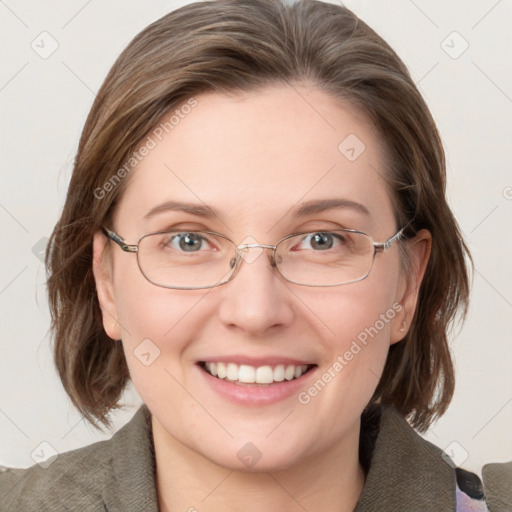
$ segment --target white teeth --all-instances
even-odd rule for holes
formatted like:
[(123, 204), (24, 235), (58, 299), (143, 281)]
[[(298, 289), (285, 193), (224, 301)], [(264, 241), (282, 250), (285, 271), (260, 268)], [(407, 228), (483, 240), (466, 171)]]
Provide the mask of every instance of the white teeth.
[(238, 367), (236, 364), (232, 363), (228, 363), (227, 366), (227, 379), (230, 380), (237, 380), (238, 378)]
[(226, 367), (224, 363), (217, 362), (217, 374), (218, 378), (222, 379), (226, 378), (227, 374)]
[(274, 374), (273, 370), (271, 366), (263, 366), (257, 368), (255, 381), (258, 383), (272, 383), (274, 379)]
[(256, 371), (255, 368), (247, 365), (240, 365), (239, 369), (235, 378), (230, 380), (237, 380), (241, 382), (248, 383), (255, 383), (255, 375)]
[(291, 380), (294, 378), (295, 370), (295, 366), (291, 365), (293, 366), (287, 366), (285, 370), (285, 379), (287, 380)]
[(274, 369), (274, 378), (273, 376), (274, 381), (280, 382), (284, 380), (285, 378), (285, 369), (284, 365), (280, 364), (282, 365), (277, 365)]
[(238, 365), (234, 363), (211, 362), (206, 362), (205, 366), (207, 370), (211, 375), (216, 376), (220, 379), (226, 379), (230, 381), (237, 381), (243, 383), (271, 384), (273, 382), (283, 382), (285, 379), (289, 381), (298, 378), (307, 371), (309, 365), (287, 365), (279, 364), (274, 367), (267, 365), (256, 367), (245, 365)]

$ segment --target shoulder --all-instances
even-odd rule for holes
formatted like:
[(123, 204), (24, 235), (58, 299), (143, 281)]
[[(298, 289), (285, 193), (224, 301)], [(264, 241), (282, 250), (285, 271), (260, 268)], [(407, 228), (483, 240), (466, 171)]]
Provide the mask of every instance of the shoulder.
[(6, 469), (0, 473), (0, 512), (63, 512), (71, 510), (83, 512), (96, 512), (100, 510), (143, 510), (147, 512), (158, 512), (155, 485), (155, 462), (151, 431), (151, 416), (147, 407), (142, 405), (130, 421), (106, 441), (101, 441), (88, 446), (60, 454), (53, 459), (26, 469)]
[(482, 470), (484, 491), (490, 512), (507, 511), (512, 512), (512, 461), (504, 463), (490, 463), (485, 465)]
[(400, 510), (419, 510), (426, 511), (453, 510), (459, 512), (512, 512), (512, 462), (501, 464), (488, 464), (483, 468), (482, 477), (457, 466), (447, 453), (421, 436), (406, 420), (398, 410), (390, 406), (382, 406), (366, 413), (363, 419), (360, 443), (360, 458), (366, 459), (367, 477), (357, 512), (397, 510), (396, 505), (400, 503)]
[(457, 511), (464, 512), (469, 510), (476, 512), (512, 512), (512, 461), (505, 463), (491, 463), (484, 466), (482, 472), (482, 478), (476, 474), (459, 467), (455, 467), (456, 479), (456, 491)]
[(98, 510), (98, 503), (102, 504), (101, 497), (101, 489), (106, 481), (112, 478), (112, 440), (98, 442), (88, 446), (60, 454), (55, 458), (25, 469), (11, 468), (4, 468), (0, 475), (0, 493), (2, 500), (0, 511), (53, 511), (68, 510), (71, 503), (74, 510)]

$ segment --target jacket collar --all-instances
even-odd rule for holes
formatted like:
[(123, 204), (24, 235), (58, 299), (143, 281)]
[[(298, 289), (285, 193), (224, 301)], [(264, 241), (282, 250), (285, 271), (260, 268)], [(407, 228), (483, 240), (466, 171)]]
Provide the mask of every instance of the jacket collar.
[[(395, 512), (417, 510), (424, 512), (455, 511), (456, 506), (455, 495), (455, 474), (452, 466), (443, 458), (441, 449), (421, 437), (395, 408), (388, 406), (381, 406), (380, 425), (376, 427), (378, 432), (375, 436), (374, 446), (369, 448), (371, 462), (363, 490), (354, 512)], [(362, 425), (362, 432), (368, 434)]]
[[(395, 512), (417, 510), (424, 512), (455, 511), (455, 475), (453, 469), (442, 457), (442, 450), (424, 439), (413, 429), (395, 408), (388, 406), (381, 406), (372, 421), (362, 422), (360, 450), (363, 465), (369, 467), (364, 487), (354, 512)], [(129, 423), (113, 436), (113, 465), (115, 478), (105, 485), (103, 497), (107, 511), (142, 510), (146, 512), (158, 512), (158, 503), (155, 482), (155, 458), (151, 426), (151, 415), (146, 405), (142, 405)]]
[(151, 420), (151, 413), (144, 403), (138, 410), (130, 422), (117, 432), (112, 438), (113, 444), (112, 462), (114, 473), (114, 478), (109, 480), (104, 489), (103, 498), (108, 512), (134, 510), (148, 512), (158, 512), (158, 501), (156, 491), (156, 462), (152, 435)]

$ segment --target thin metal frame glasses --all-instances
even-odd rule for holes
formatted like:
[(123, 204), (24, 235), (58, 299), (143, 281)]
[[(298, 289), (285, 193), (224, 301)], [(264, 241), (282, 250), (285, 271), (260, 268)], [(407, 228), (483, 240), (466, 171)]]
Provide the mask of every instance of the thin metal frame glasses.
[[(405, 227), (383, 242), (376, 242), (366, 233), (353, 229), (323, 230), (294, 233), (283, 238), (274, 245), (254, 243), (236, 244), (226, 236), (216, 232), (192, 230), (166, 230), (143, 235), (135, 245), (128, 244), (115, 232), (103, 226), (102, 229), (107, 238), (119, 245), (124, 252), (137, 253), (137, 263), (142, 274), (151, 283), (159, 287), (188, 290), (212, 288), (227, 283), (235, 276), (243, 259), (250, 264), (255, 258), (248, 256), (250, 249), (272, 249), (271, 264), (289, 282), (303, 286), (320, 287), (340, 286), (363, 280), (370, 274), (377, 253), (385, 251), (402, 238)], [(305, 242), (317, 244), (318, 250), (296, 248)], [(197, 242), (212, 245), (206, 250), (187, 250), (197, 248)], [(172, 246), (177, 239), (180, 243), (179, 250)]]

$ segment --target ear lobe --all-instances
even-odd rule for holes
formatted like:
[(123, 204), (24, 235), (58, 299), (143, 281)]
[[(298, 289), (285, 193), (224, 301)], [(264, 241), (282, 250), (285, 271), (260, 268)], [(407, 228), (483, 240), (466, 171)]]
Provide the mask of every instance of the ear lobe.
[(416, 309), (420, 287), (425, 273), (431, 252), (432, 236), (428, 230), (422, 228), (414, 238), (406, 242), (408, 245), (407, 250), (409, 262), (409, 269), (403, 269), (399, 287), (397, 291), (396, 301), (403, 307), (393, 320), (390, 343), (392, 344), (402, 340), (407, 335)]
[(98, 298), (102, 314), (103, 326), (105, 331), (110, 338), (117, 340), (121, 340), (121, 331), (119, 322), (117, 320), (117, 315), (114, 290), (113, 281), (113, 274), (112, 263), (107, 245), (108, 241), (104, 234), (100, 230), (94, 234), (93, 241), (93, 260), (92, 265)]

